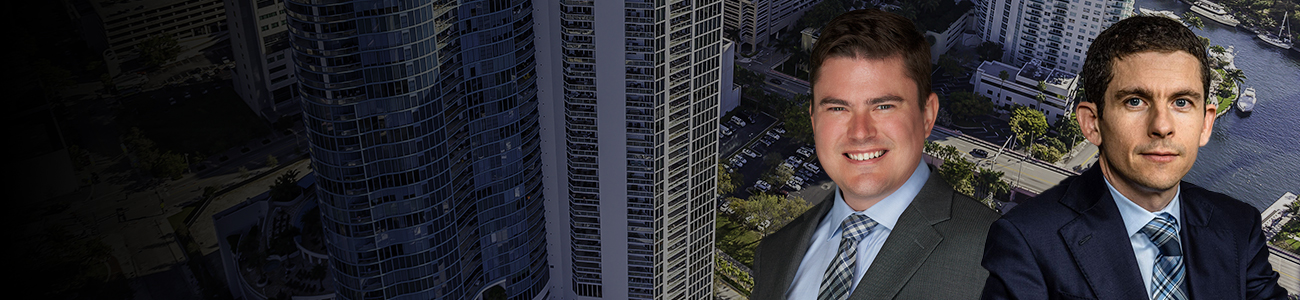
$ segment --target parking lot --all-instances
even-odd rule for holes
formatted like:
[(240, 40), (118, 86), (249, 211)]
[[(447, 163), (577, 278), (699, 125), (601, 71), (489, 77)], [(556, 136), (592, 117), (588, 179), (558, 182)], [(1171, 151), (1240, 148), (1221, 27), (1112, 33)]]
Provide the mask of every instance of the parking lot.
[[(788, 160), (794, 165), (795, 176), (801, 178), (803, 182), (797, 191), (786, 182), (776, 183), (768, 183), (767, 192), (777, 194), (792, 194), (798, 196), (812, 193), (816, 190), (825, 190), (820, 187), (830, 181), (820, 167), (814, 152), (797, 153), (802, 146), (809, 150), (814, 146), (798, 142), (777, 132), (776, 119), (765, 114), (751, 115), (757, 123), (738, 128), (732, 120), (723, 120), (722, 124), (737, 130), (737, 133), (721, 138), (720, 159), (733, 173), (743, 176), (736, 191), (729, 195), (721, 195), (725, 197), (746, 198), (759, 191), (755, 186), (762, 175)], [(826, 193), (819, 193), (817, 199), (804, 198), (814, 204)], [(738, 165), (732, 161), (738, 156), (744, 162)], [(774, 139), (769, 136), (768, 132), (782, 137)], [(805, 163), (815, 167), (816, 171), (806, 167)], [(764, 143), (765, 139), (771, 144)]]

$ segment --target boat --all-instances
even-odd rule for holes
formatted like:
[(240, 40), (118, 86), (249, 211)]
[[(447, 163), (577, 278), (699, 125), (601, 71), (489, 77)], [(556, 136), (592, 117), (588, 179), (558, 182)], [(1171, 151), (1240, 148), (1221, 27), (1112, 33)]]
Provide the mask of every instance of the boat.
[(1237, 100), (1237, 106), (1240, 111), (1250, 113), (1255, 105), (1256, 99), (1255, 90), (1251, 87), (1246, 89)]
[(1206, 18), (1228, 26), (1234, 27), (1241, 23), (1233, 16), (1221, 5), (1208, 0), (1202, 0), (1194, 3), (1191, 7), (1191, 11), (1201, 15)]
[(1275, 35), (1270, 32), (1262, 31), (1257, 36), (1257, 37), (1269, 44), (1284, 49), (1292, 49), (1291, 43), (1290, 34), (1286, 23), (1287, 19), (1286, 17), (1288, 13), (1284, 12), (1283, 22), (1279, 29), (1278, 33)]
[(1148, 16), (1161, 16), (1182, 22), (1181, 18), (1176, 13), (1169, 11), (1159, 11), (1143, 8), (1138, 8), (1138, 14)]

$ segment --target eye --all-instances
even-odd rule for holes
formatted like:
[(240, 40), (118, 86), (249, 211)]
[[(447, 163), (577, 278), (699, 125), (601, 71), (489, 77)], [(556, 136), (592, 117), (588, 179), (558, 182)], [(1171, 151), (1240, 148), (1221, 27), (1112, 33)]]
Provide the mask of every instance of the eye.
[(1191, 105), (1191, 101), (1190, 101), (1186, 99), (1178, 99), (1174, 101), (1174, 105), (1177, 107), (1187, 107)]
[(846, 111), (847, 109), (843, 107), (831, 107), (827, 109), (831, 111)]
[(885, 110), (890, 109), (894, 107), (894, 105), (890, 104), (881, 104), (876, 107), (876, 109), (883, 110)]
[(1142, 100), (1138, 98), (1130, 98), (1126, 100), (1125, 99), (1125, 104), (1129, 106), (1139, 106), (1142, 104)]

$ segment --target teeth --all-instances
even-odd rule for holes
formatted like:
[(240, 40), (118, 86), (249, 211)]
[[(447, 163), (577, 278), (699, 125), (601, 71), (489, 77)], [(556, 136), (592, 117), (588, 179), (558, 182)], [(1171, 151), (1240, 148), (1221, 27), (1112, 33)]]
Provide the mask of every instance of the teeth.
[(874, 152), (867, 153), (863, 153), (847, 154), (848, 157), (852, 159), (861, 161), (873, 159), (881, 156), (886, 151), (882, 150)]

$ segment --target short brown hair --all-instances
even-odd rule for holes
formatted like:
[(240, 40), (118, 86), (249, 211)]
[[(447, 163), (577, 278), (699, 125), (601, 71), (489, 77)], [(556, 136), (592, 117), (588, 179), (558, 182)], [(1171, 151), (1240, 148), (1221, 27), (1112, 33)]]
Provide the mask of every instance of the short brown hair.
[(931, 83), (930, 46), (911, 21), (895, 14), (875, 9), (862, 9), (844, 13), (831, 20), (822, 30), (811, 55), (810, 84), (814, 84), (818, 80), (820, 67), (825, 60), (834, 57), (840, 57), (860, 59), (884, 59), (897, 56), (902, 58), (906, 75), (916, 83), (921, 108), (925, 107), (925, 99), (931, 92)]
[(1084, 89), (1085, 101), (1096, 103), (1098, 107), (1097, 115), (1101, 116), (1107, 87), (1114, 77), (1113, 70), (1115, 62), (1135, 54), (1154, 51), (1164, 53), (1183, 51), (1195, 57), (1200, 64), (1203, 93), (1203, 102), (1209, 97), (1210, 70), (1204, 42), (1180, 22), (1166, 17), (1150, 16), (1135, 16), (1123, 20), (1102, 31), (1088, 49), (1083, 68), (1080, 75)]

